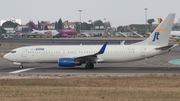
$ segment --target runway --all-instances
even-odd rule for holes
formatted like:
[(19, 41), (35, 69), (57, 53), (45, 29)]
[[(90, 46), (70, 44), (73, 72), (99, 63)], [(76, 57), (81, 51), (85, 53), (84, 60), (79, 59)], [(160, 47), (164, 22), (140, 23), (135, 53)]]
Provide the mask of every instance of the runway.
[[(69, 75), (78, 76), (93, 76), (97, 75), (102, 76), (125, 76), (144, 75), (149, 75), (153, 74), (160, 75), (168, 75), (166, 74), (180, 75), (180, 66), (178, 65), (174, 65), (167, 62), (171, 60), (180, 58), (180, 53), (179, 55), (180, 47), (180, 46), (178, 46), (174, 48), (169, 52), (165, 54), (157, 56), (152, 58), (146, 59), (140, 61), (121, 63), (99, 64), (95, 64), (95, 68), (93, 69), (85, 69), (83, 65), (79, 67), (60, 67), (56, 64), (37, 64), (39, 63), (24, 64), (24, 69), (19, 69), (19, 66), (13, 64), (13, 63), (3, 59), (0, 59), (0, 78), (4, 78), (5, 77), (10, 76), (12, 77), (21, 75), (30, 76), (44, 75), (55, 76), (61, 76), (65, 75), (65, 76)], [(33, 40), (34, 44), (38, 44), (40, 43), (37, 39)], [(87, 42), (87, 44), (92, 44), (94, 41), (88, 42), (88, 40), (83, 40), (83, 41), (83, 42)], [(46, 42), (44, 43), (45, 45), (48, 41), (53, 39), (44, 40), (40, 39), (43, 40), (40, 42)], [(73, 40), (74, 44), (76, 44), (82, 40), (77, 40)], [(100, 40), (102, 41), (95, 40), (98, 44), (106, 40)], [(22, 41), (16, 40), (17, 44)], [(110, 42), (113, 42), (118, 40), (110, 40)], [(62, 40), (61, 39), (62, 43), (67, 42)], [(132, 40), (134, 42), (138, 40)], [(28, 43), (26, 44), (32, 44), (30, 43), (26, 42)], [(25, 43), (23, 40), (23, 44)], [(3, 41), (6, 42), (7, 40)]]
[(10, 44), (14, 45), (12, 44), (21, 45), (66, 45), (71, 44), (75, 45), (83, 43), (81, 44), (102, 44), (106, 42), (108, 42), (108, 44), (119, 44), (121, 41), (126, 40), (125, 43), (128, 44), (141, 41), (142, 40), (144, 40), (144, 38), (49, 38), (45, 39), (39, 38), (40, 39), (36, 38), (18, 38), (20, 39), (16, 38), (11, 38), (7, 39), (0, 39), (0, 44)]
[(2, 45), (17, 46), (24, 46), (41, 45), (80, 45), (78, 44), (87, 45), (102, 45), (106, 42), (108, 42), (109, 46), (111, 43), (111, 45), (115, 45), (120, 44), (123, 40), (127, 40), (125, 42), (125, 44), (130, 44), (141, 41), (142, 40), (144, 40), (144, 38), (93, 38), (89, 37), (91, 38), (46, 38), (48, 39), (40, 38), (18, 38), (20, 39), (16, 38), (6, 38), (8, 39), (2, 38), (0, 40), (0, 53), (6, 53), (12, 50), (14, 48), (1, 48)]

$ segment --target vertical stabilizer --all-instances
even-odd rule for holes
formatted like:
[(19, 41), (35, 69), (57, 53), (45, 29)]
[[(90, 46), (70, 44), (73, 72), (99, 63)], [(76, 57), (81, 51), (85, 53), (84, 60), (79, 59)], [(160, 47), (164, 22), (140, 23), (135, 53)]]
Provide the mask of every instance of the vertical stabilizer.
[(31, 27), (36, 30), (40, 30), (32, 21), (31, 23)]
[(173, 24), (175, 16), (175, 15), (174, 13), (170, 13), (157, 27), (149, 37), (143, 41), (135, 43), (134, 45), (151, 45), (160, 46), (164, 46), (168, 45), (169, 40), (171, 31), (172, 29)]

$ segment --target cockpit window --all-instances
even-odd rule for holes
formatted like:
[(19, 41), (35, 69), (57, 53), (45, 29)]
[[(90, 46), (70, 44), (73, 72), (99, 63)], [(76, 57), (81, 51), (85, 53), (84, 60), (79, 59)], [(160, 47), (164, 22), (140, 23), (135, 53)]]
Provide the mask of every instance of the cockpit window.
[(16, 51), (11, 51), (11, 53), (16, 53)]

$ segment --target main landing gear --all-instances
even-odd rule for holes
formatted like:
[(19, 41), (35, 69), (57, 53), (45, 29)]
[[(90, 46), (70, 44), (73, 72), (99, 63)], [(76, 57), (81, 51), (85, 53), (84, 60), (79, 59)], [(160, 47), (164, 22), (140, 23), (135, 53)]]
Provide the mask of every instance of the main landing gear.
[(88, 62), (85, 67), (85, 68), (89, 69), (93, 69), (94, 68), (94, 64), (89, 62)]

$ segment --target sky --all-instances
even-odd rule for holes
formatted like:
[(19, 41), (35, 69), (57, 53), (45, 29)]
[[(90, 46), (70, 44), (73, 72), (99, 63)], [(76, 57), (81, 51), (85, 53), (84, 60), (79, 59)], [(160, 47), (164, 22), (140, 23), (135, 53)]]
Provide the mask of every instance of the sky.
[[(147, 8), (147, 19), (152, 19), (150, 18), (156, 19), (154, 23), (158, 23), (157, 20), (158, 17), (164, 18), (170, 13), (176, 13), (176, 15), (174, 23), (178, 22), (180, 18), (180, 0), (0, 0), (0, 20), (9, 18), (14, 17), (22, 20), (22, 24), (26, 24), (30, 19), (36, 23), (39, 21), (49, 21), (54, 22), (59, 20), (60, 17), (63, 21), (69, 20), (67, 21), (71, 22), (80, 21), (80, 12), (77, 10), (82, 10), (81, 15), (81, 20), (82, 22), (86, 22), (90, 20), (94, 21), (96, 20), (109, 21), (113, 27), (124, 26), (124, 25), (135, 24), (144, 24), (145, 22), (146, 16), (145, 18), (146, 13), (145, 8)], [(103, 19), (105, 18), (106, 20)]]

